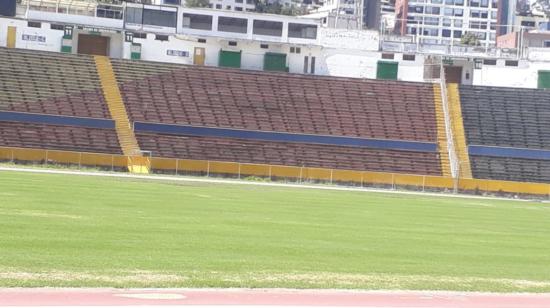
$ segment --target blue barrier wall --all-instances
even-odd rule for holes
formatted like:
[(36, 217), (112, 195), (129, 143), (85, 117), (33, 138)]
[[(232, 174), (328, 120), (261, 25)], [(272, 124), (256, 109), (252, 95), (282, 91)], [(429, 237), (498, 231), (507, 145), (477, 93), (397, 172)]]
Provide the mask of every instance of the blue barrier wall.
[(484, 146), (472, 145), (468, 147), (468, 151), (470, 155), (489, 156), (499, 157), (514, 158), (532, 159), (545, 160), (550, 160), (550, 150), (543, 150), (520, 148), (497, 147), (491, 146)]
[(258, 131), (240, 130), (236, 129), (214, 128), (178, 125), (138, 122), (134, 122), (134, 128), (136, 132), (147, 132), (163, 134), (200, 136), (234, 138), (284, 142), (307, 143), (312, 143), (329, 145), (363, 147), (365, 148), (386, 149), (425, 152), (437, 152), (437, 143), (391, 140), (358, 138), (352, 137), (332, 136), (314, 135)]
[(114, 120), (87, 118), (66, 116), (52, 115), (28, 113), (12, 112), (8, 112), (0, 111), (0, 121), (22, 122), (26, 123), (45, 124), (75, 126), (93, 128), (115, 129), (115, 124)]

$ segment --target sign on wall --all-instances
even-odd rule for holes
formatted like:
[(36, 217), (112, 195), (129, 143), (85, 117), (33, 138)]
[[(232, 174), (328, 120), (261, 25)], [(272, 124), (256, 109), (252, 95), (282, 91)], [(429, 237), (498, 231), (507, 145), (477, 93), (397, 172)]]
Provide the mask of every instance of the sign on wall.
[(22, 40), (27, 41), (37, 42), (44, 43), (46, 42), (46, 37), (44, 36), (34, 35), (22, 34)]
[(167, 50), (166, 52), (168, 56), (188, 57), (189, 57), (189, 53), (188, 51), (174, 50)]

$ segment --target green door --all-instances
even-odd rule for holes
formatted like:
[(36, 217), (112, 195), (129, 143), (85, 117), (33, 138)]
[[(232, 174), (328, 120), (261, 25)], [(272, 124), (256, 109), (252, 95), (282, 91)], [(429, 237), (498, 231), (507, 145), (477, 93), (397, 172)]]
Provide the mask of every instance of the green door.
[(550, 89), (550, 71), (539, 70), (538, 73), (538, 88), (545, 89)]
[(396, 62), (384, 61), (378, 61), (377, 66), (377, 79), (397, 80), (398, 70), (398, 63)]
[(237, 52), (220, 50), (219, 57), (219, 66), (222, 67), (227, 67), (240, 68), (241, 66), (241, 55), (242, 51)]
[(278, 53), (266, 53), (264, 56), (264, 70), (267, 71), (288, 71), (288, 69), (286, 65), (286, 54)]

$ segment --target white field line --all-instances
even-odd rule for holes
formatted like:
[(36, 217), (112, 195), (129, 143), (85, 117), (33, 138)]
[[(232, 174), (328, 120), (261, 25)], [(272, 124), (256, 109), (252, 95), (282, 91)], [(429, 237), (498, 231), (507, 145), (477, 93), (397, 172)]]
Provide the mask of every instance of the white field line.
[(368, 192), (422, 196), (427, 196), (470, 199), (497, 200), (512, 201), (543, 202), (548, 201), (537, 201), (525, 199), (516, 199), (500, 197), (467, 195), (463, 194), (435, 193), (431, 192), (411, 191), (403, 191), (362, 187), (347, 187), (341, 186), (292, 183), (263, 182), (239, 180), (235, 179), (224, 179), (204, 178), (184, 176), (143, 175), (139, 175), (127, 173), (107, 172), (92, 172), (69, 170), (60, 170), (29, 168), (7, 167), (0, 167), (0, 171), (24, 172), (33, 173), (59, 174), (68, 175), (94, 176), (105, 177), (139, 179), (162, 181), (185, 182), (213, 183), (222, 184), (248, 185), (307, 189), (345, 191)]

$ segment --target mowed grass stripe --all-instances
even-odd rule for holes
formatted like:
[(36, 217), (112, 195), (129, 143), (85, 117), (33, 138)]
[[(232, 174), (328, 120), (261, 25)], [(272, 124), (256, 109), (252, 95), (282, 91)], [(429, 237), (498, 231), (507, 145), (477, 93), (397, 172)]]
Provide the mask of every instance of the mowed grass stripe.
[(95, 286), (136, 287), (273, 287), (314, 288), (418, 289), (497, 291), (550, 291), (550, 205), (531, 202), (452, 198), (391, 194), (218, 184), (158, 182), (88, 176), (0, 172), (0, 286)]

